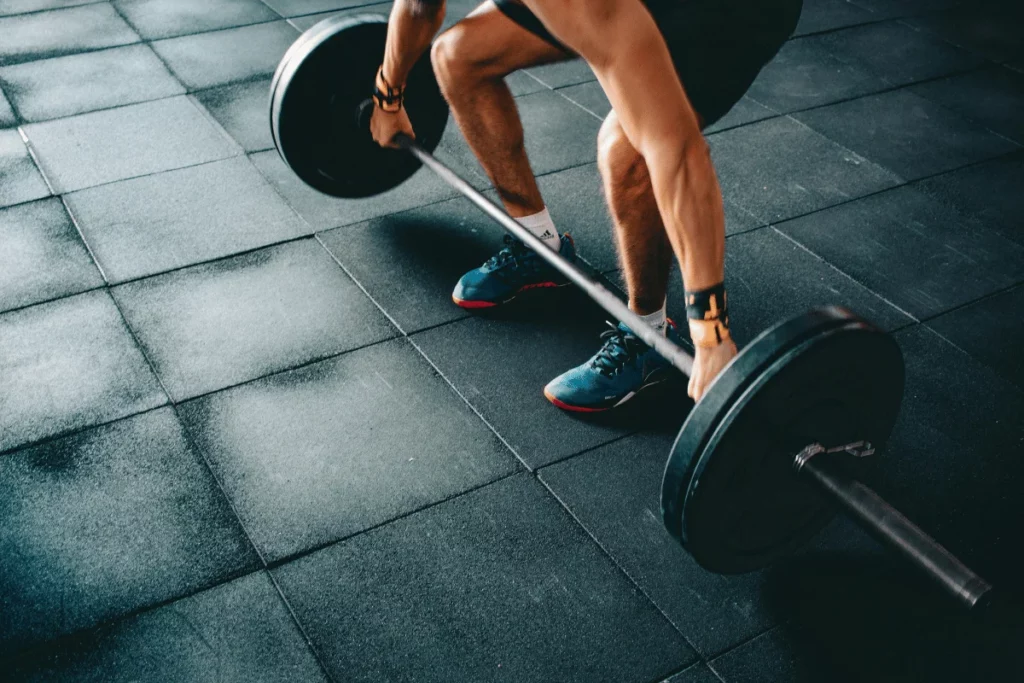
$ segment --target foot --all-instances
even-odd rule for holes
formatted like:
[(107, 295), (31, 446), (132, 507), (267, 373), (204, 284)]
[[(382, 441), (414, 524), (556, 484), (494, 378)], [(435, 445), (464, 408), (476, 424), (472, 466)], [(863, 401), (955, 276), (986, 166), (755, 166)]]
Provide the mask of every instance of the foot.
[[(587, 362), (564, 373), (550, 382), (544, 389), (545, 397), (559, 408), (579, 412), (601, 412), (622, 405), (644, 389), (664, 382), (671, 376), (672, 366), (659, 354), (634, 335), (628, 327), (620, 323), (601, 335), (604, 343), (600, 350)], [(674, 324), (668, 320), (667, 331), (668, 337), (679, 344), (680, 339)]]
[[(488, 308), (511, 301), (520, 293), (531, 289), (560, 287), (569, 283), (566, 278), (518, 239), (506, 235), (504, 247), (479, 268), (469, 271), (458, 281), (452, 296), (454, 302), (461, 307), (469, 309)], [(573, 241), (567, 233), (560, 237), (560, 254), (571, 262), (575, 262), (576, 255)]]

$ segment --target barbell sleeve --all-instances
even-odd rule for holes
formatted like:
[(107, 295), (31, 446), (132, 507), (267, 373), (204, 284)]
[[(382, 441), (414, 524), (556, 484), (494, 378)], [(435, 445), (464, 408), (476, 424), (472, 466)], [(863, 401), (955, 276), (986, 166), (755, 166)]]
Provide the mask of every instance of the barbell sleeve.
[(395, 138), (398, 145), (415, 156), (453, 188), (467, 198), (504, 228), (510, 234), (524, 243), (581, 289), (612, 316), (628, 326), (634, 334), (688, 377), (692, 374), (693, 358), (690, 354), (646, 323), (624, 303), (608, 289), (585, 274), (581, 270), (558, 253), (551, 249), (498, 206), (408, 136), (400, 134)]
[(856, 521), (881, 542), (897, 551), (929, 576), (966, 608), (973, 609), (982, 605), (990, 597), (991, 585), (979, 576), (866, 485), (843, 472), (841, 466), (823, 449), (810, 446), (798, 455), (794, 464), (796, 470), (814, 481)]

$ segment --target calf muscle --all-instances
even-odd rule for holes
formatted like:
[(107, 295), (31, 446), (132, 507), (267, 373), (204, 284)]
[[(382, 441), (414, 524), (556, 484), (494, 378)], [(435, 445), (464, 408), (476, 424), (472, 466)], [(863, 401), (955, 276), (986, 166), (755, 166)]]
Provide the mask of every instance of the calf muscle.
[(687, 289), (702, 289), (724, 280), (724, 212), (719, 188), (697, 117), (678, 78), (666, 44), (650, 14), (639, 0), (525, 0), (552, 34), (587, 61), (594, 70), (617, 115), (625, 135), (647, 163), (655, 198), (669, 239), (680, 262)]

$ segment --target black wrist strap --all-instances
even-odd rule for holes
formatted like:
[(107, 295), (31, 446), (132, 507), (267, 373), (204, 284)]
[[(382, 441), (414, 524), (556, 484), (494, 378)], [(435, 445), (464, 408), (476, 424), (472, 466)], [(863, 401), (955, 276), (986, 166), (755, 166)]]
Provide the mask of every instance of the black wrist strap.
[(389, 112), (397, 112), (403, 107), (404, 101), (404, 87), (394, 87), (385, 78), (383, 72), (383, 65), (378, 70), (375, 82), (373, 97), (378, 107), (384, 111)]
[(724, 282), (702, 290), (685, 292), (687, 318), (697, 320), (727, 320), (727, 300)]
[(686, 310), (691, 337), (695, 345), (701, 347), (713, 347), (722, 343), (730, 338), (728, 324), (727, 296), (723, 282), (703, 290), (685, 292)]

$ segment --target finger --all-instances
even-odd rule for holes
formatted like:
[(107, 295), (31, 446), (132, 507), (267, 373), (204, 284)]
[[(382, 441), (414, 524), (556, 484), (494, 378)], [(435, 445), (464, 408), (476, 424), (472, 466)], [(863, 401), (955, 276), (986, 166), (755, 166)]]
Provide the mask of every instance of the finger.
[(696, 373), (694, 373), (690, 378), (688, 384), (687, 389), (687, 393), (692, 399), (693, 395), (695, 385), (695, 381)]

